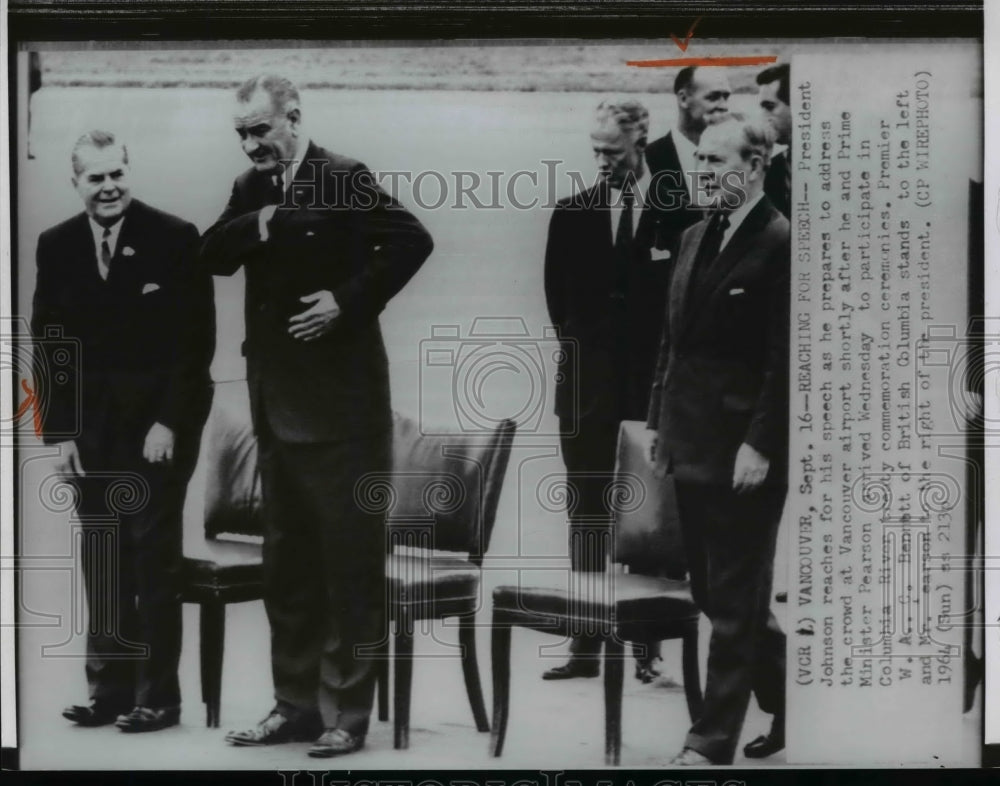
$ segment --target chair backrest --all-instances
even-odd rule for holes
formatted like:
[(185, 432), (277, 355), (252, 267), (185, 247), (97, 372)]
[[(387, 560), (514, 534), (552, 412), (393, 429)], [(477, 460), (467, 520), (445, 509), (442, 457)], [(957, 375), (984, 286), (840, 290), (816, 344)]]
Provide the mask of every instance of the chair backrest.
[(203, 460), (206, 465), (206, 489), (204, 525), (206, 538), (213, 538), (222, 533), (259, 536), (263, 534), (263, 522), (261, 508), (261, 488), (257, 444), (252, 425), (246, 380), (215, 382), (212, 406), (206, 425)]
[[(468, 553), (471, 560), (479, 564), (489, 545), (516, 427), (514, 421), (502, 420), (493, 431), (473, 434), (435, 429), (433, 433), (423, 433), (417, 421), (396, 413), (394, 417), (393, 469), (385, 475), (368, 475), (359, 479), (356, 498), (368, 508), (385, 514), (388, 527), (411, 531), (425, 526), (430, 535), (428, 546), (438, 550)], [(206, 474), (205, 536), (211, 539), (220, 534), (262, 535), (261, 488), (256, 437), (253, 432), (246, 381), (216, 382), (212, 407), (206, 426), (205, 452)]]
[(672, 477), (657, 478), (648, 457), (648, 439), (644, 422), (624, 420), (620, 426), (614, 487), (611, 498), (614, 519), (615, 561), (629, 566), (631, 572), (682, 578), (686, 570), (681, 532)]
[[(385, 515), (391, 546), (403, 544), (438, 550), (467, 553), (471, 561), (479, 565), (490, 543), (500, 496), (517, 424), (510, 420), (501, 421), (492, 431), (477, 433), (421, 428), (417, 421), (396, 413), (394, 419), (393, 469), (388, 475), (369, 475), (359, 480), (356, 498), (378, 501), (378, 510)], [(423, 537), (407, 538), (413, 532), (422, 533)]]

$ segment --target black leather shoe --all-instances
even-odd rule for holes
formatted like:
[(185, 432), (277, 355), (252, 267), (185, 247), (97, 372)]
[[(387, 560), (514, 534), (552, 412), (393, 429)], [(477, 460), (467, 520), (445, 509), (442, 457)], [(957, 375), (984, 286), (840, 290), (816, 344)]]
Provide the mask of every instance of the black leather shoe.
[(542, 675), (542, 680), (561, 680), (575, 678), (596, 678), (599, 674), (599, 665), (597, 661), (585, 661), (578, 659), (571, 659), (566, 664), (546, 670)]
[(326, 729), (308, 750), (308, 756), (318, 758), (326, 758), (348, 754), (359, 750), (364, 746), (365, 740), (364, 736), (352, 734), (342, 729)]
[(231, 731), (225, 736), (226, 741), (237, 746), (262, 746), (295, 742), (315, 741), (323, 731), (320, 721), (292, 721), (276, 709), (252, 729), (241, 731)]
[(155, 731), (179, 724), (180, 706), (174, 706), (159, 708), (136, 706), (129, 713), (119, 716), (115, 725), (122, 731), (128, 733), (138, 733)]
[(113, 723), (121, 713), (127, 711), (128, 708), (98, 700), (94, 700), (88, 706), (75, 705), (65, 708), (62, 712), (63, 717), (81, 726), (88, 727), (97, 727)]
[(760, 736), (745, 745), (743, 752), (746, 757), (753, 759), (765, 758), (785, 748), (784, 720), (776, 717), (772, 723), (772, 727), (769, 734)]

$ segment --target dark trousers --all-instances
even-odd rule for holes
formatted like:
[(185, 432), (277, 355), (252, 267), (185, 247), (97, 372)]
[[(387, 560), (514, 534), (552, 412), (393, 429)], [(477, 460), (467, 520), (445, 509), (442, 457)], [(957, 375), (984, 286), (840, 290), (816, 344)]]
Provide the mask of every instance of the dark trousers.
[(368, 472), (388, 472), (391, 465), (391, 433), (375, 434), (365, 440), (330, 443), (287, 443), (268, 433), (257, 433), (265, 517), (263, 558), (265, 603), (271, 630), (272, 672), (278, 708), (295, 720), (319, 716), (325, 728), (340, 728), (358, 736), (367, 733), (375, 685), (376, 662), (366, 651), (385, 638), (385, 537), (384, 514), (362, 511), (354, 497), (355, 482)]
[(712, 623), (703, 711), (689, 732), (685, 744), (718, 764), (732, 764), (751, 693), (755, 694), (760, 708), (769, 714), (783, 714), (785, 706), (785, 638), (770, 610), (776, 537), (785, 498), (786, 488), (765, 486), (739, 496), (729, 488), (676, 481), (677, 500), (694, 600)]
[(136, 705), (157, 708), (179, 705), (181, 700), (177, 673), (182, 639), (182, 609), (179, 580), (182, 556), (182, 514), (187, 485), (197, 457), (197, 437), (177, 437), (173, 464), (150, 464), (140, 456), (145, 435), (119, 433), (95, 440), (77, 442), (86, 475), (73, 481), (78, 489), (77, 512), (81, 520), (80, 551), (89, 614), (86, 667), (90, 698), (126, 708)]

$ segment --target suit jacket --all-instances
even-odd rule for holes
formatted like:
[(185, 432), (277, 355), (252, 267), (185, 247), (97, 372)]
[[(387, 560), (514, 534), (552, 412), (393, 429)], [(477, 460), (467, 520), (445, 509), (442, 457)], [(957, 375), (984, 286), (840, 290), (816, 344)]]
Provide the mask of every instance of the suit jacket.
[(633, 257), (621, 272), (614, 247), (614, 229), (608, 205), (610, 188), (600, 184), (558, 202), (550, 222), (544, 269), (545, 291), (550, 319), (559, 331), (565, 361), (560, 366), (556, 390), (556, 414), (564, 419), (590, 418), (615, 423), (623, 419), (643, 419), (647, 410), (649, 389), (654, 367), (670, 262), (663, 254), (652, 255), (662, 218), (657, 211), (647, 208), (641, 214), (632, 247)]
[(126, 211), (106, 281), (98, 273), (97, 251), (87, 215), (83, 212), (42, 233), (38, 241), (36, 287), (33, 300), (32, 326), (41, 378), (36, 381), (43, 404), (43, 437), (46, 443), (77, 439), (85, 468), (94, 455), (104, 455), (110, 436), (128, 434), (139, 458), (147, 430), (157, 421), (172, 429), (177, 437), (196, 440), (206, 417), (211, 396), (209, 368), (214, 351), (215, 319), (212, 280), (197, 266), (198, 233), (194, 225), (133, 199)]
[[(204, 235), (201, 250), (203, 261), (214, 274), (230, 275), (243, 265), (246, 272), (246, 357), (251, 409), (256, 429), (265, 422), (279, 439), (291, 442), (326, 442), (358, 438), (391, 429), (388, 364), (378, 320), (380, 311), (414, 274), (434, 248), (431, 238), (419, 221), (380, 188), (363, 164), (310, 144), (282, 205), (270, 223), (270, 238), (262, 243), (258, 227), (258, 212), (269, 203), (271, 176), (251, 168), (236, 179), (227, 207), (217, 222)], [(290, 337), (288, 318), (307, 309), (299, 297), (324, 289), (332, 292), (341, 311), (330, 332), (311, 342)]]
[(790, 218), (791, 201), (790, 184), (790, 163), (786, 153), (782, 152), (772, 158), (765, 176), (764, 189), (767, 196), (773, 204), (786, 218)]
[(689, 287), (693, 264), (708, 223), (707, 219), (691, 227), (682, 235), (677, 264), (673, 273), (650, 404), (647, 426), (658, 430), (657, 467), (661, 472), (672, 471), (678, 480), (731, 486), (735, 455), (745, 441), (769, 459), (770, 465), (765, 482), (785, 484), (787, 474), (789, 289), (790, 249), (789, 223), (765, 196), (755, 205), (708, 270), (697, 288)]
[(702, 219), (704, 213), (703, 209), (692, 205), (683, 169), (676, 148), (671, 132), (648, 144), (645, 155), (646, 162), (653, 179), (652, 185), (656, 190), (656, 196), (660, 219), (661, 241), (665, 247), (676, 251), (676, 244), (682, 232), (687, 228)]

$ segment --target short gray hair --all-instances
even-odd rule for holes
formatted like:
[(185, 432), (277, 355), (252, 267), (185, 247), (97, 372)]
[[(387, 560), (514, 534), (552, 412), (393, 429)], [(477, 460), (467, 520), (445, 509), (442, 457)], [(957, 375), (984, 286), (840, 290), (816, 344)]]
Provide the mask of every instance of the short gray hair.
[(117, 146), (121, 148), (123, 164), (129, 164), (128, 152), (125, 144), (117, 140), (115, 134), (109, 131), (96, 129), (85, 133), (78, 138), (73, 147), (71, 154), (72, 167), (75, 175), (79, 175), (83, 170), (83, 165), (80, 159), (80, 150), (86, 147), (90, 147), (96, 150)]
[(643, 104), (635, 99), (627, 98), (616, 100), (605, 100), (600, 103), (595, 111), (598, 122), (613, 121), (633, 141), (647, 137), (649, 128), (649, 112)]
[(769, 166), (776, 135), (768, 120), (753, 115), (745, 117), (735, 112), (716, 123), (710, 125), (709, 128), (726, 128), (734, 126), (731, 133), (737, 134), (740, 144), (739, 151), (742, 159), (746, 161), (754, 155), (758, 155), (762, 158), (765, 169)]
[(236, 92), (237, 100), (242, 103), (247, 103), (258, 90), (263, 90), (271, 97), (273, 106), (276, 111), (283, 112), (298, 107), (300, 99), (298, 90), (294, 83), (285, 77), (274, 74), (258, 74), (248, 79), (239, 86)]

